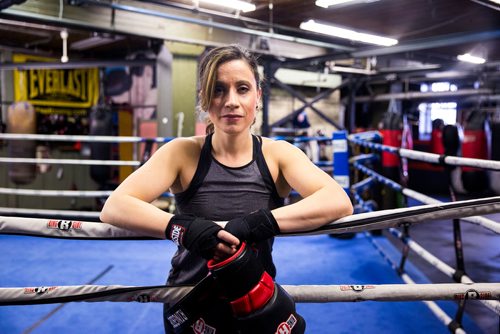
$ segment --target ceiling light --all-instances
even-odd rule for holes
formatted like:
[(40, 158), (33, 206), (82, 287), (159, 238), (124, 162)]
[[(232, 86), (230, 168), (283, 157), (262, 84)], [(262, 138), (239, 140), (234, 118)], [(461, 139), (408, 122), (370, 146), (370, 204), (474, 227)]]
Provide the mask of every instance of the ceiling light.
[(347, 5), (363, 3), (366, 3), (378, 1), (380, 0), (316, 0), (315, 4), (320, 7), (327, 8), (332, 6), (341, 5)]
[(480, 57), (474, 56), (468, 53), (464, 53), (466, 54), (458, 55), (457, 58), (458, 60), (475, 64), (482, 64), (486, 62), (486, 60), (485, 59)]
[(315, 4), (318, 6), (325, 8), (329, 8), (327, 7), (332, 6), (339, 4), (345, 3), (353, 1), (354, 0), (316, 0)]
[(121, 36), (105, 37), (98, 35), (96, 35), (89, 38), (83, 39), (73, 43), (71, 43), (70, 48), (70, 49), (79, 51), (89, 49), (119, 41), (124, 39), (125, 38)]
[(222, 6), (246, 12), (254, 11), (257, 8), (254, 4), (243, 1), (237, 0), (198, 0), (201, 2), (210, 3), (215, 5)]
[(364, 33), (362, 33), (347, 29), (325, 24), (318, 23), (313, 20), (309, 20), (301, 23), (300, 28), (306, 30), (329, 35), (341, 38), (349, 39), (355, 41), (384, 46), (391, 46), (396, 44), (399, 42), (395, 39), (390, 38)]
[(489, 0), (492, 2), (498, 4), (500, 4), (500, 0)]

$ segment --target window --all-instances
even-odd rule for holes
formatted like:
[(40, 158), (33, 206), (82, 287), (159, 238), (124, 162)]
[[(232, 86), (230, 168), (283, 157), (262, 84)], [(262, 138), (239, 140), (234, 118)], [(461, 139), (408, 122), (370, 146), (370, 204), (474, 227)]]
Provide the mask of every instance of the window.
[[(429, 140), (432, 132), (432, 124), (434, 120), (441, 119), (445, 125), (450, 124), (455, 124), (457, 116), (457, 102), (437, 102), (433, 103), (420, 103), (418, 107), (419, 113), (419, 140)], [(437, 82), (430, 85), (426, 84), (422, 84), (420, 88), (420, 92), (428, 92), (430, 91), (435, 92), (456, 91), (458, 86), (448, 83), (450, 82)]]

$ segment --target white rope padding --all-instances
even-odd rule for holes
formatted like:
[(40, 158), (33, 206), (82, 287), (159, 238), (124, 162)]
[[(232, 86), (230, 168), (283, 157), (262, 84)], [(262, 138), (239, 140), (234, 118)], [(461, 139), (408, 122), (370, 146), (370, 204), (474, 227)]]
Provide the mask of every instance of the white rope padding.
[(99, 222), (92, 222), (34, 218), (12, 217), (6, 217), (0, 216), (0, 233), (5, 234), (14, 234), (36, 236), (48, 236), (56, 238), (65, 238), (90, 239), (94, 238), (98, 239), (145, 238), (134, 232), (111, 225)]
[(13, 140), (32, 140), (55, 141), (88, 142), (96, 142), (119, 143), (135, 143), (146, 142), (150, 141), (160, 143), (167, 142), (175, 138), (164, 137), (146, 138), (127, 136), (107, 136), (85, 135), (54, 135), (32, 134), (22, 134), (0, 133), (0, 139)]
[[(395, 190), (400, 192), (409, 197), (417, 200), (425, 204), (437, 204), (444, 203), (433, 198), (408, 188), (406, 188), (395, 182), (370, 169), (365, 166), (358, 163), (354, 163), (354, 166), (359, 170), (368, 175), (369, 177), (357, 183), (353, 188), (361, 189), (372, 181), (381, 182)], [(500, 224), (490, 219), (478, 216), (474, 216), (472, 217), (467, 217), (461, 218), (462, 220), (479, 225), (492, 231), (500, 235)], [(362, 156), (357, 156), (356, 158), (360, 158)], [(357, 194), (353, 195), (357, 197)]]
[[(281, 285), (292, 297), (297, 303), (319, 303), (373, 301), (411, 301), (434, 300), (461, 300), (465, 299), (486, 300), (500, 300), (500, 283), (485, 283), (463, 284), (457, 283), (443, 284), (427, 284), (347, 285)], [(81, 285), (79, 286), (55, 286), (8, 288), (0, 288), (0, 305), (17, 305), (56, 303), (74, 301), (97, 302), (109, 301), (116, 302), (158, 302), (163, 303), (177, 300), (189, 292), (193, 287), (145, 286), (141, 287), (114, 285), (105, 286), (97, 285)]]
[(74, 217), (95, 218), (99, 218), (100, 214), (100, 211), (86, 211), (64, 210), (38, 209), (22, 208), (18, 208), (0, 207), (0, 213), (7, 214), (17, 214), (33, 216), (45, 216), (68, 217)]
[(20, 189), (8, 188), (0, 187), (0, 194), (22, 195), (37, 196), (72, 197), (105, 197), (110, 196), (113, 191), (112, 190), (106, 191), (76, 190), (51, 190), (29, 189)]
[[(402, 232), (394, 228), (390, 228), (389, 231), (397, 237), (419, 256), (447, 276), (453, 278), (455, 271), (452, 267), (447, 264), (428, 251), (415, 241), (408, 237), (403, 238)], [(499, 315), (500, 315), (500, 302), (488, 300), (484, 300), (483, 303), (491, 310)], [(465, 274), (461, 276), (461, 283), (465, 283), (469, 284), (474, 282), (470, 277)]]
[(50, 164), (73, 165), (96, 165), (119, 166), (140, 166), (142, 162), (138, 161), (112, 160), (104, 160), (82, 159), (58, 159), (36, 158), (20, 158), (0, 157), (0, 163), (22, 163), (45, 164)]
[[(381, 151), (390, 152), (404, 158), (426, 162), (435, 164), (439, 164), (443, 163), (448, 165), (474, 167), (495, 170), (500, 170), (500, 161), (487, 160), (483, 159), (466, 158), (453, 156), (448, 156), (425, 152), (396, 147), (370, 142), (356, 134), (352, 134), (348, 136), (349, 141), (362, 146)], [(366, 133), (364, 138), (370, 138), (370, 133)]]
[(358, 232), (395, 227), (406, 224), (413, 224), (422, 223), (429, 220), (448, 219), (489, 214), (500, 212), (500, 196), (477, 199), (467, 200), (436, 204), (432, 204), (403, 208), (376, 211), (357, 214), (345, 217), (323, 226), (316, 230), (302, 233), (292, 233), (286, 235), (299, 235), (332, 234)]
[[(286, 236), (297, 235), (336, 234), (350, 232), (356, 232), (400, 226), (400, 225), (421, 223), (431, 220), (453, 218), (458, 218), (469, 215), (477, 215), (500, 212), (500, 196), (486, 198), (453, 202), (449, 203), (422, 205), (409, 208), (402, 208), (357, 214), (342, 218), (313, 231), (285, 234), (281, 234)], [(45, 236), (61, 238), (130, 238), (134, 236), (142, 238), (142, 235), (101, 222), (77, 222), (78, 228), (73, 228), (72, 221), (59, 220), (42, 218), (27, 218), (0, 216), (0, 234), (16, 234), (36, 236)], [(60, 229), (51, 225), (55, 220), (64, 228)]]
[[(431, 311), (443, 324), (447, 326), (452, 323), (453, 319), (452, 319), (433, 301), (427, 300), (422, 301)], [(365, 232), (372, 244), (394, 269), (397, 270), (397, 267), (393, 260), (391, 259), (379, 244), (372, 236)], [(407, 273), (403, 272), (400, 275), (400, 276), (404, 282), (410, 286), (415, 286), (416, 284), (410, 276)], [(457, 328), (454, 333), (459, 333), (464, 334), (465, 332), (461, 328)]]
[[(500, 234), (500, 223), (485, 217), (477, 216), (472, 216), (470, 217), (465, 217), (461, 218), (461, 220), (476, 224), (496, 233), (496, 234)], [(442, 202), (433, 198), (423, 194), (407, 188), (403, 188), (402, 193), (406, 196), (417, 200), (422, 203), (427, 204), (438, 204)]]

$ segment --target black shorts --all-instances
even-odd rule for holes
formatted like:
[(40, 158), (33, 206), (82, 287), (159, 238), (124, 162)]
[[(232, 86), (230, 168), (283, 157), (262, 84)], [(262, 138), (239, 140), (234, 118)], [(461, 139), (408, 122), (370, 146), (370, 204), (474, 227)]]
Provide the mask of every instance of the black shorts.
[[(222, 334), (237, 333), (229, 304), (225, 301), (215, 298), (213, 298), (210, 302), (205, 305), (199, 306), (203, 309), (200, 318), (184, 333), (209, 334), (215, 334), (213, 333)], [(169, 329), (167, 325), (168, 321), (166, 318), (166, 314), (170, 307), (169, 303), (164, 305), (163, 311), (164, 315), (164, 323), (165, 333), (170, 334), (174, 334)]]

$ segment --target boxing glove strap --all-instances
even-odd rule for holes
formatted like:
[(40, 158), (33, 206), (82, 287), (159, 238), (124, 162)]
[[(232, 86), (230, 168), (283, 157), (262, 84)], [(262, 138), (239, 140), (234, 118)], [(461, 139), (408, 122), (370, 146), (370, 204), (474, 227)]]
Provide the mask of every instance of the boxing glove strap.
[(266, 272), (264, 272), (256, 286), (245, 295), (237, 299), (230, 302), (233, 314), (237, 317), (241, 317), (249, 314), (258, 310), (267, 304), (268, 301), (270, 300), (274, 293), (275, 285), (273, 280), (271, 276)]

